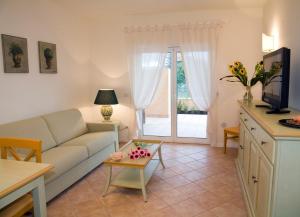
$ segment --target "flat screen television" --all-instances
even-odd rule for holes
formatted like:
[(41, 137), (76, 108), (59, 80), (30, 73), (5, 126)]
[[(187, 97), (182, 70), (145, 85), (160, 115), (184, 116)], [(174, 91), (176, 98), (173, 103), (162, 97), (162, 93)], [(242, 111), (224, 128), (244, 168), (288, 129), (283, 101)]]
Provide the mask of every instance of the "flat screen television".
[(273, 64), (279, 64), (281, 65), (280, 69), (276, 71), (274, 75), (267, 78), (265, 84), (263, 84), (263, 89), (262, 100), (270, 105), (271, 110), (266, 113), (273, 114), (277, 114), (288, 113), (289, 111), (281, 109), (288, 107), (289, 89), (290, 62), (290, 49), (284, 47), (263, 56), (264, 68), (266, 72), (270, 72)]

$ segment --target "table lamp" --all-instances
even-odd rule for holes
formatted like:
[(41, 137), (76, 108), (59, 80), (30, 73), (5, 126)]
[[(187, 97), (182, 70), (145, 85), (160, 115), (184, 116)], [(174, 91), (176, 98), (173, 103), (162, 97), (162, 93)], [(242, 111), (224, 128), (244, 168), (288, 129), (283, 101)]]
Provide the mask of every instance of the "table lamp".
[(110, 118), (113, 113), (113, 109), (111, 105), (118, 104), (118, 101), (114, 90), (110, 89), (100, 89), (97, 94), (94, 104), (101, 105), (101, 113), (105, 121), (110, 121)]

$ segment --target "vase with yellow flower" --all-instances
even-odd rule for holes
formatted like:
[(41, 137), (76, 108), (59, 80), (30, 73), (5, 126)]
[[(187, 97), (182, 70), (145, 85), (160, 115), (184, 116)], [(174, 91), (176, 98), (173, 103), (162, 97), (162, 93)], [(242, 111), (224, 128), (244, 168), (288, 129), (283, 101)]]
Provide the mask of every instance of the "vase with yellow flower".
[(220, 79), (220, 80), (227, 79), (226, 81), (231, 82), (240, 82), (244, 86), (246, 91), (244, 95), (243, 100), (247, 102), (252, 102), (253, 98), (253, 96), (251, 92), (251, 87), (255, 85), (258, 81), (261, 81), (262, 75), (263, 71), (264, 73), (263, 67), (263, 63), (262, 61), (256, 64), (254, 74), (253, 74), (251, 79), (248, 78), (248, 74), (246, 69), (242, 63), (238, 61), (235, 61), (233, 65), (229, 65), (229, 70), (231, 74), (232, 75), (225, 76)]

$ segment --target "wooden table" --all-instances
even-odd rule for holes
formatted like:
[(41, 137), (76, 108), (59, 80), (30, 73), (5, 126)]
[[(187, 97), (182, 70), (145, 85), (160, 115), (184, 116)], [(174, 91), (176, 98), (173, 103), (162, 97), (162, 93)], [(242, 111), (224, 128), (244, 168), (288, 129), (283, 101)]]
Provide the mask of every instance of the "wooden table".
[[(160, 162), (164, 169), (165, 167), (162, 160), (161, 148), (162, 142), (157, 140), (132, 140), (125, 145), (120, 149), (125, 155), (126, 157), (119, 161), (115, 161), (110, 158), (104, 161), (105, 166), (107, 166), (107, 180), (103, 196), (105, 196), (108, 190), (109, 186), (114, 186), (130, 188), (141, 189), (143, 194), (144, 200), (146, 203), (147, 199), (146, 186), (156, 168), (157, 168)], [(129, 158), (128, 153), (137, 147), (134, 143), (142, 143), (148, 150), (151, 154), (151, 156), (133, 160)], [(112, 180), (112, 166), (124, 167), (118, 175)], [(158, 152), (158, 159), (154, 159), (154, 155)]]
[(54, 167), (49, 164), (30, 162), (19, 161), (13, 160), (8, 160), (0, 159), (0, 209), (4, 207), (29, 192), (32, 192), (33, 199), (34, 213), (35, 217), (47, 217), (46, 208), (45, 190), (44, 179), (44, 174)]

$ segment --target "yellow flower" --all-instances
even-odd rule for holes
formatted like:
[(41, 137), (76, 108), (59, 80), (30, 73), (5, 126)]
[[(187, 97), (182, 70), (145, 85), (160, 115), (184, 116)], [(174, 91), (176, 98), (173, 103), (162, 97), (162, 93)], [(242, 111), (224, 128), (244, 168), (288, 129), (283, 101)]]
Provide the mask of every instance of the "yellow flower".
[(233, 74), (234, 74), (234, 66), (233, 65), (229, 65), (228, 67), (230, 72)]
[(245, 75), (246, 73), (245, 67), (244, 69), (243, 67), (240, 71), (240, 72), (241, 75)]
[(237, 61), (235, 61), (234, 64), (237, 68), (238, 67), (241, 65), (241, 62)]

